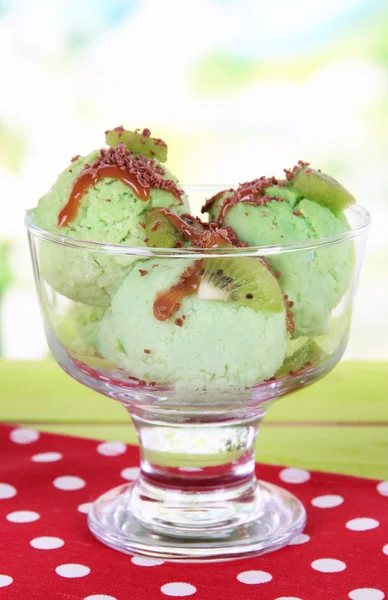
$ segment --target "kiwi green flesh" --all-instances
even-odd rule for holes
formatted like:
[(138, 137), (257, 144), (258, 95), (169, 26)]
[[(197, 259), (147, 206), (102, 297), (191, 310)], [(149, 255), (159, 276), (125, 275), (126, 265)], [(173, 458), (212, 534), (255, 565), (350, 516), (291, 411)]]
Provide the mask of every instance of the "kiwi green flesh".
[(287, 357), (286, 358), (282, 365), (275, 374), (275, 378), (284, 378), (300, 371), (306, 368), (306, 370), (315, 366), (323, 360), (324, 354), (321, 348), (313, 340), (309, 339), (293, 354)]
[(187, 223), (194, 233), (198, 234), (202, 234), (205, 230), (205, 228), (202, 223), (199, 222), (193, 218), (190, 218), (190, 215), (186, 214), (182, 214), (184, 215), (181, 215), (181, 219)]
[(306, 198), (332, 210), (344, 210), (355, 203), (356, 201), (352, 194), (347, 190), (337, 181), (333, 178), (318, 170), (315, 170), (308, 167), (303, 167), (296, 172), (291, 182), (292, 187)]
[[(276, 278), (260, 259), (252, 257), (243, 257), (231, 258), (209, 258), (204, 261), (204, 271), (200, 286), (204, 283), (218, 290), (216, 297), (221, 300), (234, 302), (244, 306), (248, 306), (257, 311), (265, 311), (275, 313), (283, 312), (284, 308), (282, 291)], [(199, 297), (205, 298), (201, 294), (201, 289), (199, 289)]]
[(160, 162), (166, 162), (167, 158), (167, 145), (160, 140), (142, 135), (142, 133), (125, 130), (121, 131), (121, 130), (114, 129), (106, 132), (106, 144), (115, 148), (120, 143), (124, 143), (127, 149), (134, 154), (142, 154), (152, 159), (156, 158)]
[(155, 208), (150, 210), (145, 217), (145, 227), (147, 246), (161, 248), (175, 248), (178, 242), (183, 240), (183, 234), (177, 230), (164, 213), (162, 209), (158, 208)]

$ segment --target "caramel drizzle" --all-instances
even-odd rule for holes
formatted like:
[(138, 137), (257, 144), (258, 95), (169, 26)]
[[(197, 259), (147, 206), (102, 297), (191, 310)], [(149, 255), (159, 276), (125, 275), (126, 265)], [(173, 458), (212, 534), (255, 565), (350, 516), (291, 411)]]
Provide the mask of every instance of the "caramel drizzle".
[[(147, 181), (142, 173), (132, 173), (129, 166), (125, 164), (126, 152), (123, 148), (119, 147), (118, 149), (101, 150), (101, 156), (91, 166), (87, 165), (85, 169), (79, 174), (74, 183), (67, 203), (59, 213), (57, 225), (58, 228), (62, 227), (70, 222), (75, 218), (77, 214), (84, 195), (90, 187), (94, 185), (101, 179), (107, 177), (118, 179), (132, 189), (135, 194), (140, 200), (145, 201), (149, 199), (151, 189), (162, 189), (174, 195), (178, 200), (180, 205), (183, 203), (181, 197), (182, 192), (178, 189), (173, 181), (162, 180), (163, 186), (159, 182)], [(119, 164), (112, 164), (113, 160), (119, 160)], [(105, 164), (95, 164), (99, 161), (106, 161)], [(143, 178), (144, 184), (140, 182)], [(142, 156), (143, 161), (147, 160)], [(124, 153), (124, 157), (120, 155)]]
[(145, 201), (149, 200), (150, 188), (140, 184), (136, 177), (127, 171), (114, 165), (103, 165), (96, 168), (92, 168), (82, 171), (75, 181), (68, 201), (64, 208), (59, 212), (57, 228), (65, 226), (76, 217), (84, 195), (90, 187), (94, 185), (102, 178), (109, 177), (118, 179), (130, 187), (139, 199)]
[[(180, 307), (182, 301), (185, 297), (194, 293), (198, 290), (199, 284), (204, 271), (203, 260), (197, 260), (194, 265), (188, 267), (182, 274), (178, 283), (167, 290), (158, 294), (153, 306), (153, 311), (155, 318), (161, 321), (166, 321), (176, 314)], [(201, 242), (201, 246), (205, 248), (218, 247), (225, 247), (225, 242), (231, 245), (226, 236), (222, 235), (223, 230), (217, 230), (213, 232), (207, 231), (201, 233), (194, 231), (192, 227), (177, 215), (168, 209), (162, 209), (163, 214), (167, 217), (176, 229), (184, 235), (185, 239), (197, 242)], [(286, 311), (286, 329), (290, 335), (294, 332), (296, 327), (291, 307), (295, 304), (289, 300), (283, 289), (279, 284), (282, 294), (284, 307)], [(274, 272), (269, 262), (264, 257), (257, 257), (278, 280), (281, 274), (278, 272)], [(176, 320), (177, 325), (182, 326), (183, 322), (177, 322), (182, 320)]]
[(198, 241), (202, 239), (203, 234), (194, 230), (194, 228), (179, 216), (172, 211), (166, 208), (160, 210), (168, 219), (177, 231), (181, 232), (184, 237), (187, 241)]
[(206, 201), (201, 210), (202, 215), (203, 214), (209, 211), (215, 202), (222, 198), (223, 194), (229, 192), (234, 192), (233, 188), (230, 188), (226, 190), (222, 190), (207, 200)]
[(157, 296), (153, 306), (153, 313), (156, 319), (160, 321), (165, 321), (171, 318), (179, 310), (182, 301), (186, 296), (194, 294), (197, 290), (203, 273), (203, 260), (196, 260), (192, 266), (188, 266), (182, 274), (178, 283), (166, 291), (159, 293)]

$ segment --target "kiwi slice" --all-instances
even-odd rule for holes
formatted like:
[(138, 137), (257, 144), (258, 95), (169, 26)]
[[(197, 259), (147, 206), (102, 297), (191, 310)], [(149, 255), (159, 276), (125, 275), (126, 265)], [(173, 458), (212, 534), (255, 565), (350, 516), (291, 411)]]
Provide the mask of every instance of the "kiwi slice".
[(147, 214), (145, 218), (145, 226), (147, 245), (151, 247), (166, 248), (173, 248), (183, 244), (183, 242), (195, 239), (200, 239), (205, 230), (204, 226), (200, 220), (188, 214), (178, 215), (169, 209), (165, 208), (153, 208)]
[(177, 229), (168, 217), (169, 211), (162, 208), (154, 208), (149, 211), (145, 217), (145, 227), (147, 246), (159, 248), (172, 248), (176, 247), (178, 242), (182, 242), (184, 238), (183, 233)]
[(300, 372), (302, 370), (307, 370), (320, 363), (324, 357), (324, 353), (318, 344), (309, 338), (306, 342), (291, 355), (286, 358), (282, 365), (275, 374), (275, 377), (281, 379)]
[(166, 162), (167, 158), (167, 145), (163, 140), (150, 137), (150, 132), (148, 129), (144, 129), (141, 133), (137, 130), (133, 131), (124, 130), (121, 126), (106, 132), (106, 144), (115, 148), (120, 143), (124, 143), (127, 149), (134, 154), (142, 154), (148, 157), (158, 159), (160, 163)]
[(234, 302), (244, 306), (248, 306), (257, 311), (264, 311), (279, 313), (283, 311), (284, 307), (282, 291), (277, 280), (261, 259), (253, 257), (230, 257), (225, 258), (209, 258), (204, 261), (204, 272), (198, 290), (198, 296), (203, 299), (208, 299)]
[(337, 181), (319, 170), (315, 170), (305, 166), (297, 170), (291, 182), (292, 187), (306, 198), (332, 210), (344, 210), (349, 206), (353, 205), (356, 201), (352, 194), (347, 190)]
[(195, 237), (196, 233), (197, 235), (201, 235), (205, 230), (205, 228), (203, 222), (198, 218), (193, 217), (193, 216), (188, 213), (185, 213), (181, 215), (181, 219), (187, 224), (193, 233), (194, 237)]

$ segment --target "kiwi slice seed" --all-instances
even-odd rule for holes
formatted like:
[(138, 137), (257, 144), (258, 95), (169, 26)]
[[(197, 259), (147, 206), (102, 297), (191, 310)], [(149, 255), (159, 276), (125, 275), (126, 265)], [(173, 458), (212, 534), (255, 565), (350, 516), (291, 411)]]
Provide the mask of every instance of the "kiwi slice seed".
[(153, 208), (145, 215), (145, 229), (147, 242), (147, 246), (159, 248), (172, 248), (176, 247), (177, 243), (184, 240), (183, 233), (176, 228), (165, 213), (162, 208)]
[(322, 350), (318, 344), (309, 338), (299, 349), (285, 359), (282, 365), (275, 374), (275, 377), (281, 379), (289, 376), (298, 372), (304, 368), (315, 366), (323, 360), (324, 354)]
[(124, 130), (121, 126), (106, 132), (106, 144), (115, 148), (120, 143), (124, 143), (127, 149), (134, 154), (142, 154), (152, 159), (155, 158), (161, 162), (166, 162), (167, 158), (167, 145), (163, 140), (150, 137), (150, 132), (146, 129), (141, 132)]
[(292, 187), (306, 198), (332, 210), (344, 210), (349, 206), (353, 205), (356, 201), (352, 194), (347, 190), (337, 181), (319, 170), (315, 170), (305, 166), (297, 170), (291, 182)]
[(244, 306), (248, 306), (257, 311), (264, 311), (279, 313), (283, 311), (284, 307), (282, 291), (276, 278), (267, 267), (259, 258), (251, 257), (206, 258), (204, 262), (204, 272), (198, 290), (198, 296), (203, 299), (210, 299), (234, 302)]

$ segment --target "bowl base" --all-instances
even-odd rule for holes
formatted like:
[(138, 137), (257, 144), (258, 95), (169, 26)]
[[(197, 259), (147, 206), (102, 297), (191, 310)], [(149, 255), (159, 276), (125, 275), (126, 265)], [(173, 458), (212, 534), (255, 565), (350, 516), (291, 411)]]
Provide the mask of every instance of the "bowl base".
[(94, 502), (88, 516), (88, 525), (93, 534), (104, 544), (123, 553), (144, 555), (150, 557), (172, 561), (199, 562), (211, 562), (257, 556), (284, 547), (297, 535), (303, 531), (306, 521), (306, 512), (300, 501), (293, 495), (280, 487), (259, 480), (258, 492), (262, 509), (256, 519), (221, 534), (215, 529), (214, 538), (209, 537), (209, 529), (206, 539), (192, 536), (185, 538), (156, 533), (137, 519), (128, 508), (130, 504), (129, 500), (134, 483), (125, 484), (106, 492)]

